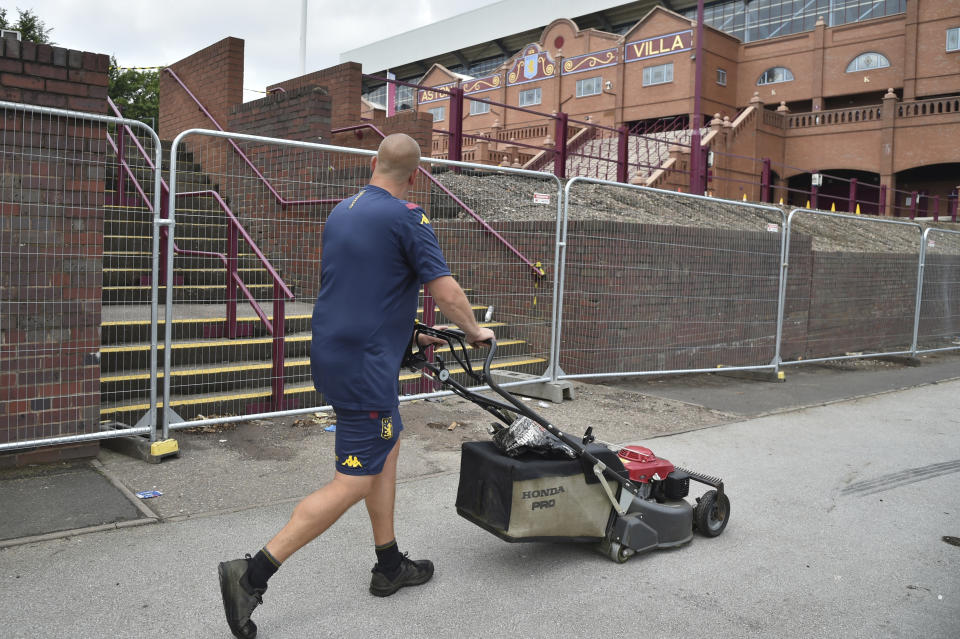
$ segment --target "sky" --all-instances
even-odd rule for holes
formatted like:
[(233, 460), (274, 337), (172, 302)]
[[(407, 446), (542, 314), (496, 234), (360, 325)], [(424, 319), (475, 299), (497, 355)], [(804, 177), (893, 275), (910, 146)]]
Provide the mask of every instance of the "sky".
[[(299, 56), (301, 0), (239, 0), (153, 0), (19, 0), (15, 3), (0, 0), (0, 7), (7, 8), (8, 19), (16, 20), (16, 8), (31, 9), (52, 29), (51, 38), (58, 46), (113, 55), (122, 67), (159, 66), (173, 63), (228, 36), (245, 40), (244, 88), (263, 90), (267, 85), (300, 75)], [(339, 53), (492, 3), (497, 0), (308, 0), (306, 72), (339, 64)], [(251, 91), (244, 91), (244, 101), (263, 96)]]

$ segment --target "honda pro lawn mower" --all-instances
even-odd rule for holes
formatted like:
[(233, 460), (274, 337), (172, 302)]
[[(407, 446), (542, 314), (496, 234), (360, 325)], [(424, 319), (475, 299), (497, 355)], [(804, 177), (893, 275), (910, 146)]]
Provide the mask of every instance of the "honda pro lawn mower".
[[(497, 346), (493, 339), (481, 373), (473, 370), (461, 330), (436, 328), (417, 323), (404, 365), (437, 381), (441, 386), (485, 409), (499, 420), (491, 426), (492, 441), (463, 443), (456, 507), (460, 515), (508, 542), (594, 542), (602, 553), (620, 564), (639, 552), (682, 545), (692, 539), (694, 530), (710, 538), (723, 533), (730, 517), (730, 504), (721, 479), (677, 467), (643, 446), (616, 446), (595, 439), (592, 426), (579, 438), (564, 433), (497, 384), (489, 372)], [(420, 334), (445, 340), (458, 369), (451, 371), (440, 356), (428, 357), (424, 351), (413, 352)], [(461, 374), (469, 382), (488, 385), (503, 401), (482, 395), (455, 380), (451, 374)], [(692, 506), (687, 500), (691, 480), (710, 487)]]

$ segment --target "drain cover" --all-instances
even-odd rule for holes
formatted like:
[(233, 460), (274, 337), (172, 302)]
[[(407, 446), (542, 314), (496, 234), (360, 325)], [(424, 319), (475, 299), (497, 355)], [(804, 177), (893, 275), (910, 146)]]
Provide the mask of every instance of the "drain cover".
[(960, 538), (952, 536), (942, 536), (942, 540), (947, 543), (956, 546), (960, 546)]

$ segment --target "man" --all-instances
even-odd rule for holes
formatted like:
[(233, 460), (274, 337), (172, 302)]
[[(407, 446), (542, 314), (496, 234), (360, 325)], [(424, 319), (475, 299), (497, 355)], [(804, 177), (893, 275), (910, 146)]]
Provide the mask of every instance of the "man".
[[(261, 602), (269, 579), (285, 560), (332, 525), (349, 507), (364, 499), (371, 522), (377, 558), (369, 590), (376, 596), (389, 596), (402, 587), (423, 584), (433, 576), (433, 564), (427, 560), (412, 561), (399, 551), (394, 534), (394, 505), (399, 436), (403, 426), (398, 412), (397, 383), (402, 358), (414, 326), (419, 286), (425, 284), (442, 312), (466, 333), (466, 341), (476, 347), (494, 337), (492, 330), (479, 326), (463, 290), (451, 276), (427, 216), (420, 207), (403, 199), (415, 181), (420, 157), (419, 145), (406, 134), (386, 136), (371, 163), (373, 173), (368, 187), (334, 207), (322, 233), (321, 288), (314, 308), (311, 365), (315, 386), (333, 406), (337, 415), (335, 479), (299, 502), (286, 526), (255, 555), (219, 564), (219, 575), (226, 617), (234, 636), (249, 639), (256, 636), (257, 628), (249, 616)], [(422, 347), (434, 338), (423, 338)]]

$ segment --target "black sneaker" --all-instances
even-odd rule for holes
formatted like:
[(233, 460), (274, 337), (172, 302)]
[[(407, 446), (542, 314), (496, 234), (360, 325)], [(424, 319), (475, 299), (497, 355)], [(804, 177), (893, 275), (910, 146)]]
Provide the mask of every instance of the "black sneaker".
[(434, 566), (430, 560), (410, 560), (404, 552), (400, 566), (399, 571), (393, 579), (388, 578), (377, 563), (373, 568), (370, 591), (374, 596), (383, 597), (391, 595), (402, 587), (420, 585), (430, 580), (434, 572)]
[(244, 558), (220, 563), (218, 567), (219, 578), (225, 613), (228, 624), (234, 636), (240, 639), (254, 639), (257, 634), (257, 626), (250, 620), (250, 616), (256, 607), (262, 603), (262, 596), (267, 588), (255, 589), (248, 584), (245, 578), (250, 554)]

